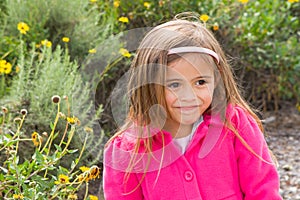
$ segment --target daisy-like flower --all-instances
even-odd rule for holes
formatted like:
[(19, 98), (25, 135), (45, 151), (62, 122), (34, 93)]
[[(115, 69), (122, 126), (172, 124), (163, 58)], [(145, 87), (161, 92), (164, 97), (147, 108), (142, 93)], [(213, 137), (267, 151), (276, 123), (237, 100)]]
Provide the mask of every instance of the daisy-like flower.
[(127, 49), (123, 48), (122, 47), (119, 51), (120, 54), (125, 57), (129, 57), (127, 58), (131, 57), (131, 55)]
[(204, 14), (200, 16), (200, 20), (204, 22), (205, 24), (209, 19), (210, 17), (208, 15)]
[(60, 174), (57, 181), (53, 182), (56, 184), (65, 184), (69, 183), (69, 177), (63, 174)]
[(79, 168), (82, 172), (86, 172), (86, 171), (90, 170), (90, 168), (85, 166), (83, 166)]
[(42, 45), (47, 47), (50, 48), (52, 46), (52, 42), (47, 40), (42, 40), (41, 43)]
[(143, 4), (146, 9), (149, 9), (151, 6), (152, 5), (148, 2), (144, 2), (144, 4)]
[(34, 146), (38, 146), (42, 141), (41, 142), (41, 138), (37, 132), (33, 132), (31, 136), (32, 141), (34, 145)]
[(17, 27), (21, 34), (26, 34), (29, 30), (30, 29), (28, 25), (27, 24), (23, 22), (19, 22), (17, 26)]
[(124, 23), (128, 23), (129, 21), (130, 20), (126, 17), (121, 17), (117, 20)]
[(213, 26), (213, 30), (215, 31), (219, 30), (219, 26), (216, 24), (214, 25)]
[(93, 195), (89, 195), (89, 199), (92, 200), (98, 200), (98, 197)]
[(120, 5), (120, 1), (114, 1), (113, 4), (115, 8), (118, 8)]
[(77, 200), (78, 198), (79, 197), (75, 194), (71, 194), (69, 195), (68, 196), (68, 200)]
[(18, 66), (16, 66), (15, 71), (17, 74), (20, 70), (20, 67)]
[(21, 194), (13, 194), (13, 199), (24, 199), (24, 196)]
[(6, 74), (10, 74), (12, 70), (12, 66), (11, 63), (10, 63), (5, 60), (0, 60), (0, 74), (4, 73)]
[(63, 37), (62, 40), (63, 42), (67, 43), (71, 40), (67, 37)]
[(100, 168), (94, 165), (94, 166), (91, 167), (89, 171), (89, 179), (94, 179), (99, 178), (100, 174)]
[(74, 124), (80, 125), (80, 120), (76, 117), (72, 116), (74, 117), (67, 117), (67, 122), (72, 125), (76, 125)]
[(250, 0), (239, 0), (237, 1), (243, 4), (249, 3), (247, 2)]
[(90, 49), (89, 52), (91, 54), (95, 54), (97, 52), (96, 49)]

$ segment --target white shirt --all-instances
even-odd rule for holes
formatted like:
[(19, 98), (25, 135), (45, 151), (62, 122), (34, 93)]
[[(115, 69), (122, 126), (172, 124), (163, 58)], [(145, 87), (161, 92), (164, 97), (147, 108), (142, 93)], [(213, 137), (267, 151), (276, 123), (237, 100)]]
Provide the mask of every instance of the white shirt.
[(185, 152), (187, 147), (192, 139), (192, 138), (194, 135), (196, 129), (200, 124), (203, 121), (203, 117), (201, 116), (199, 120), (194, 123), (193, 126), (192, 130), (190, 134), (184, 137), (180, 138), (173, 138), (174, 144), (178, 147), (182, 154), (183, 153)]

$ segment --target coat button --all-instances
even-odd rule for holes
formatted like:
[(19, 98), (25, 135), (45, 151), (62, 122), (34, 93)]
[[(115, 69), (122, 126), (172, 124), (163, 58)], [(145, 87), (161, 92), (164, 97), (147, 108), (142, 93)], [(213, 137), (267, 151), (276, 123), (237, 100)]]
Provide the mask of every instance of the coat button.
[(193, 178), (193, 173), (191, 171), (187, 171), (184, 173), (184, 177), (186, 181), (191, 181)]

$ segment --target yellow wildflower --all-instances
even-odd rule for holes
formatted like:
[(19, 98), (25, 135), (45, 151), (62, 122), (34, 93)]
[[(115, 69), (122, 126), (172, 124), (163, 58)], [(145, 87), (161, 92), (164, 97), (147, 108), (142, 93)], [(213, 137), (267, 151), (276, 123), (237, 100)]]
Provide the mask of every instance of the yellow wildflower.
[(89, 171), (89, 179), (95, 179), (99, 177), (100, 175), (100, 168), (94, 165), (94, 166), (91, 167)]
[(84, 127), (84, 131), (88, 133), (93, 133), (93, 129), (89, 127)]
[(21, 194), (13, 194), (13, 199), (24, 199), (24, 196)]
[(204, 14), (200, 16), (200, 20), (204, 22), (204, 23), (208, 21), (210, 17), (208, 15)]
[(31, 138), (34, 144), (34, 146), (38, 146), (39, 144), (39, 137), (37, 132), (33, 132), (31, 136)]
[(130, 20), (126, 17), (121, 17), (117, 20), (124, 23), (128, 23), (129, 21)]
[(76, 117), (72, 116), (74, 117), (67, 117), (67, 120), (69, 124), (74, 125), (75, 124), (80, 125), (80, 120)]
[(20, 67), (18, 66), (16, 66), (15, 70), (17, 74), (20, 70)]
[(215, 31), (219, 30), (219, 26), (216, 24), (214, 25), (213, 26), (213, 30)]
[(148, 9), (151, 7), (151, 4), (148, 2), (144, 2), (143, 6), (144, 4), (144, 8), (145, 6), (147, 10)]
[(93, 195), (89, 195), (89, 199), (92, 200), (98, 200), (98, 197)]
[(0, 74), (4, 73), (6, 74), (10, 74), (12, 70), (12, 65), (8, 62), (5, 60), (0, 60)]
[(82, 172), (84, 172), (90, 170), (90, 168), (85, 166), (83, 166), (79, 168)]
[(47, 40), (42, 40), (41, 43), (43, 46), (50, 47), (52, 46), (52, 42)]
[(300, 102), (297, 106), (297, 109), (300, 113)]
[(118, 8), (120, 5), (120, 1), (114, 1), (113, 4), (115, 8)]
[(237, 1), (243, 4), (249, 3), (247, 2), (250, 0), (239, 0)]
[(69, 177), (65, 175), (61, 174), (60, 173), (58, 180), (53, 183), (58, 184), (65, 184), (69, 183)]
[(70, 194), (69, 196), (68, 194), (68, 199), (73, 200), (77, 200), (78, 198), (76, 194)]
[(67, 43), (71, 40), (67, 37), (63, 37), (62, 40), (63, 42)]
[(27, 32), (27, 30), (28, 32), (30, 28), (29, 27), (26, 23), (22, 22), (19, 22), (17, 26), (17, 27), (21, 34), (26, 34)]
[(159, 0), (159, 7), (162, 7), (165, 3), (165, 1), (161, 0)]
[(125, 57), (129, 57), (127, 58), (131, 57), (131, 55), (127, 49), (123, 48), (122, 47), (119, 51), (120, 54)]
[(98, 1), (96, 0), (90, 0), (91, 3), (96, 3)]
[(91, 54), (95, 54), (96, 53), (96, 49), (90, 49), (89, 52)]

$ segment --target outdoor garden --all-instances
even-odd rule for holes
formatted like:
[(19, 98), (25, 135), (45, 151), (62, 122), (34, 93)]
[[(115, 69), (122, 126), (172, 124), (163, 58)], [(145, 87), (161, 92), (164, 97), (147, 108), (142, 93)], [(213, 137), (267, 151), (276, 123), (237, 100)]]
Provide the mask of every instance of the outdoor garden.
[(234, 70), (238, 82), (247, 101), (260, 110), (260, 116), (265, 125), (267, 142), (278, 160), (281, 185), (281, 193), (284, 199), (300, 199), (300, 162), (299, 158), (300, 124), (300, 0), (213, 0), (209, 1), (199, 0), (190, 1), (184, 0), (151, 0), (147, 1), (137, 0), (130, 1), (94, 0), (1, 0), (0, 5), (0, 183), (0, 199), (81, 199), (88, 200), (103, 199), (101, 182), (103, 150), (106, 142), (114, 133), (124, 120), (124, 111), (119, 109), (117, 98), (114, 94), (135, 55), (135, 51), (140, 40), (151, 27), (170, 20), (178, 13), (193, 12), (198, 18), (216, 37), (222, 46), (230, 63)]

